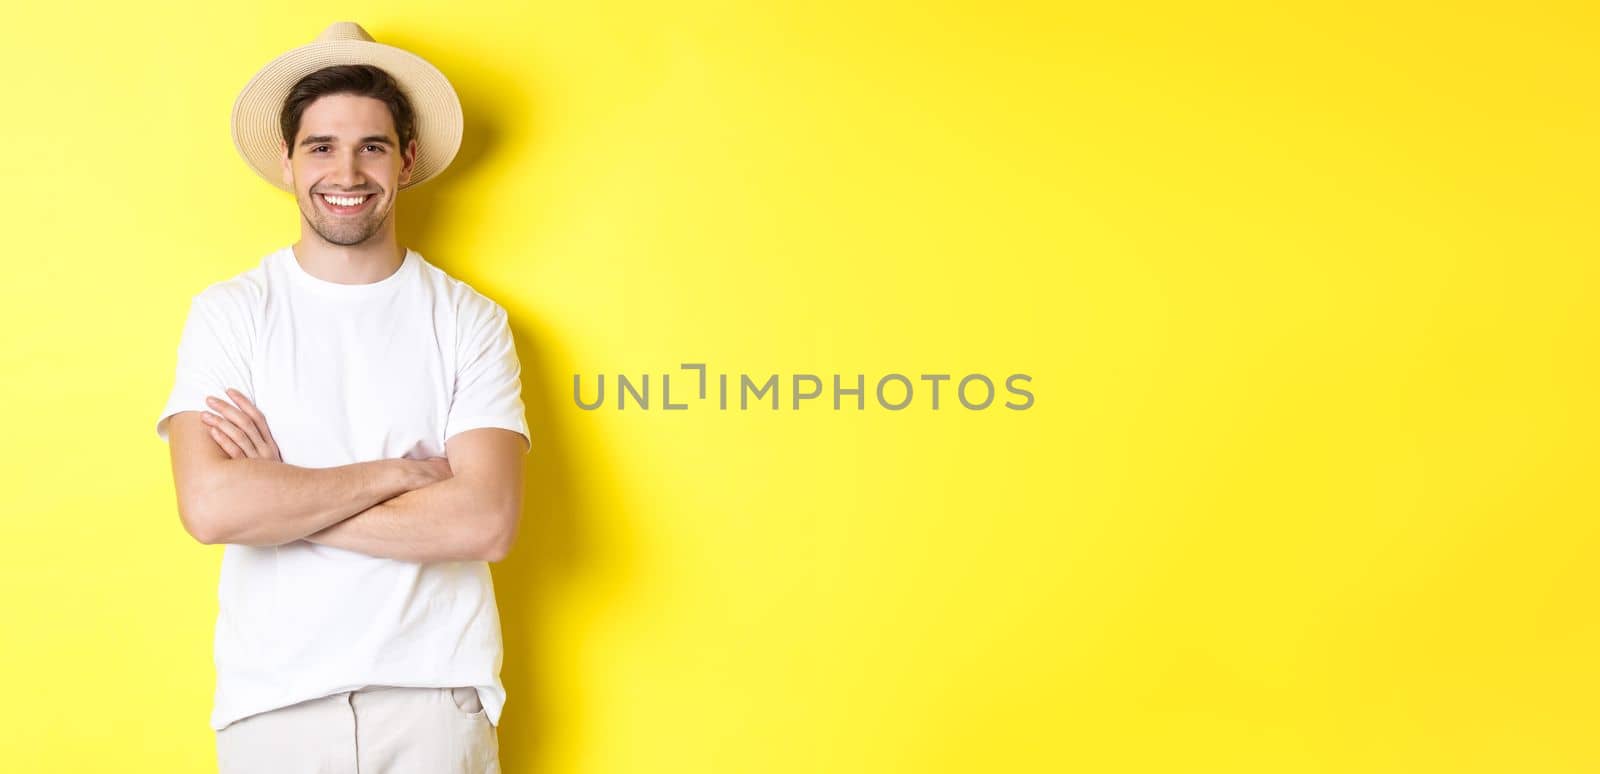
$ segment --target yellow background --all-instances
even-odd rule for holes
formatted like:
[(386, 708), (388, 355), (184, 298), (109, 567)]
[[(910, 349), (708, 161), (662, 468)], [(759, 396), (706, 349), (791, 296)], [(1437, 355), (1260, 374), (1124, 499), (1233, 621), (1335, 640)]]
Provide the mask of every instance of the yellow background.
[[(431, 60), (455, 82), (466, 109), (466, 144), (451, 170), (400, 199), (402, 241), (508, 307), (517, 337), (534, 446), (521, 542), (494, 570), (507, 638), (502, 754), (508, 772), (1572, 772), (1600, 770), (1596, 526), (1596, 14), (1582, 3), (1068, 3), (384, 3), (22, 6), (0, 28), (6, 103), (0, 134), (6, 267), (0, 289), (6, 422), (0, 576), (5, 591), (0, 768), (13, 772), (214, 771), (211, 648), (221, 547), (198, 545), (179, 527), (166, 446), (154, 435), (188, 298), (298, 237), (295, 205), (244, 167), (227, 134), (232, 99), (259, 66), (342, 18)], [(691, 360), (731, 374), (1031, 373), (1032, 410), (908, 409), (834, 412), (825, 398), (800, 410), (578, 411), (571, 398), (572, 374), (661, 373)]]

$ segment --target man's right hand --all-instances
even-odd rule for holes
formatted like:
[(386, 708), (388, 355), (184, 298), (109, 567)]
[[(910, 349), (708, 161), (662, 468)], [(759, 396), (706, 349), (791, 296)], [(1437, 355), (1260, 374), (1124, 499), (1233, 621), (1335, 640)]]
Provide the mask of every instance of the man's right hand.
[(426, 459), (416, 460), (410, 460), (414, 477), (414, 484), (410, 489), (418, 489), (452, 477), (453, 471), (446, 457), (431, 457)]

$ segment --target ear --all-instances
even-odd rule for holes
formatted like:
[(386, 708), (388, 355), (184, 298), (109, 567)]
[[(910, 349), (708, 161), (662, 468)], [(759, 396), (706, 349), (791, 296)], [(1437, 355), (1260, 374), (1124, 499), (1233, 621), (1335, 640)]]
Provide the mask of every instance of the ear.
[(294, 184), (291, 164), (286, 141), (280, 139), (280, 152), (281, 180), (285, 186), (292, 188)]
[(417, 152), (417, 143), (414, 137), (409, 142), (403, 156), (403, 166), (398, 179), (399, 186), (407, 185), (410, 181), (414, 168), (414, 163)]

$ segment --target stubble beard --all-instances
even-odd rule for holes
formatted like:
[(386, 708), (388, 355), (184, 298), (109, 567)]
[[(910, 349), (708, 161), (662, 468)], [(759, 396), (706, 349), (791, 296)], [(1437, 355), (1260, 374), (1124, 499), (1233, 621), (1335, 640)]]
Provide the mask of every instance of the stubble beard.
[(303, 213), (314, 231), (324, 240), (330, 243), (343, 246), (358, 245), (368, 240), (378, 233), (392, 210), (392, 205), (381, 212), (374, 209), (358, 221), (353, 221), (326, 213), (313, 201), (308, 201), (304, 206), (310, 207), (309, 213)]

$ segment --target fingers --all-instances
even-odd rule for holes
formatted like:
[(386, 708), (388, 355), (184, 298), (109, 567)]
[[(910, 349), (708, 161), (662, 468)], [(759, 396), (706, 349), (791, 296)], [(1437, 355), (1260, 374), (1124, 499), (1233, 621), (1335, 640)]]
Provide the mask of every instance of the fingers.
[[(233, 433), (228, 434), (251, 456), (265, 456), (268, 444), (257, 428), (254, 420), (237, 408), (227, 402), (212, 396), (207, 396), (207, 404), (217, 413), (222, 416), (236, 428), (242, 432), (243, 437)], [(229, 390), (230, 394), (235, 391)]]
[(267, 422), (264, 416), (248, 397), (236, 389), (228, 388), (229, 395), (243, 412), (253, 420), (260, 433), (265, 444), (275, 450), (276, 445)]
[[(202, 421), (208, 425), (212, 435), (225, 450), (229, 450), (230, 455), (236, 458), (240, 456), (253, 457), (258, 457), (254, 442), (240, 429), (227, 419), (209, 412), (202, 412)], [(235, 455), (230, 448), (238, 450), (239, 454)]]
[(233, 459), (239, 459), (247, 456), (241, 447), (233, 441), (225, 434), (214, 425), (208, 429), (212, 437), (225, 452)]

